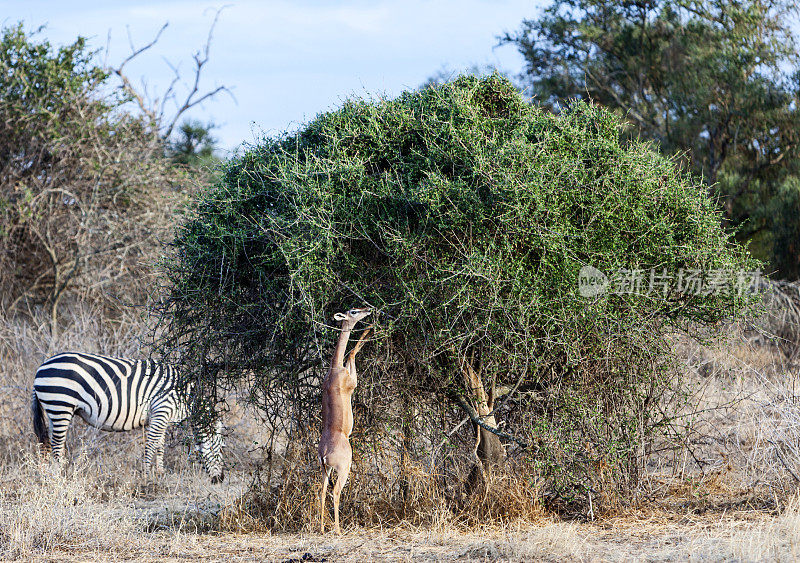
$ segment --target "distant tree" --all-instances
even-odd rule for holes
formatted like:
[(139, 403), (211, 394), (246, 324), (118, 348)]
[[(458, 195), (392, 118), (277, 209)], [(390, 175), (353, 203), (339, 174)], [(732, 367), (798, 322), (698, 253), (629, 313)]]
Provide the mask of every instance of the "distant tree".
[(800, 199), (797, 180), (800, 133), (797, 44), (791, 28), (797, 5), (786, 0), (747, 0), (732, 2), (705, 0), (650, 0), (631, 2), (588, 0), (555, 0), (538, 19), (524, 20), (519, 31), (504, 36), (501, 41), (516, 45), (527, 64), (522, 80), (541, 101), (557, 110), (570, 98), (589, 98), (605, 106), (621, 110), (631, 126), (627, 135), (654, 140), (666, 155), (676, 155), (712, 186), (740, 239), (752, 241), (754, 251), (768, 260), (784, 277), (800, 276)]
[(168, 153), (173, 162), (188, 166), (194, 166), (216, 162), (214, 153), (217, 141), (210, 133), (216, 126), (212, 123), (205, 124), (197, 120), (186, 120), (178, 127), (177, 138), (169, 142)]

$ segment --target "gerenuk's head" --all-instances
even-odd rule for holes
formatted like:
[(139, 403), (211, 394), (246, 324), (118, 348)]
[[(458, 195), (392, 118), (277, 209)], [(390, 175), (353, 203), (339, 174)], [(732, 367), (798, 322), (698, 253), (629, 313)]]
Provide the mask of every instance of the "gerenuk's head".
[(372, 308), (353, 308), (344, 313), (336, 313), (334, 316), (334, 320), (342, 322), (342, 327), (348, 326), (352, 327), (360, 320), (366, 317), (372, 313)]

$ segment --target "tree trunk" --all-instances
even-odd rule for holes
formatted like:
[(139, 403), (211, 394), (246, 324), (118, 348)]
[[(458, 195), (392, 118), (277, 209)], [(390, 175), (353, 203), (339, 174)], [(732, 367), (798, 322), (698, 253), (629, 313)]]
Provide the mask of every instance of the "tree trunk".
[(401, 479), (400, 490), (403, 501), (406, 502), (409, 500), (410, 488), (410, 484), (412, 477), (409, 473), (409, 466), (410, 460), (414, 459), (413, 454), (413, 422), (414, 418), (413, 405), (408, 393), (405, 389), (402, 393), (402, 420), (401, 424), (402, 436), (401, 454), (400, 459)]
[[(468, 493), (474, 492), (482, 482), (488, 487), (487, 477), (493, 466), (500, 464), (505, 458), (505, 450), (498, 436), (485, 428), (473, 423), (473, 427), (476, 437), (474, 453), (477, 462), (472, 468), (466, 482), (466, 489)], [(471, 391), (476, 410), (481, 419), (487, 426), (496, 429), (498, 425), (493, 412), (494, 404), (494, 394), (493, 389), (487, 394), (480, 377), (468, 362), (462, 370), (467, 388)]]

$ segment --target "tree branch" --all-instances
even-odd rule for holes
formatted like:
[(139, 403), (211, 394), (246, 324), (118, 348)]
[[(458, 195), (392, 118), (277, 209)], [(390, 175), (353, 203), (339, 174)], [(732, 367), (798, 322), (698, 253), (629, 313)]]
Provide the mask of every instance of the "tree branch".
[(526, 449), (530, 447), (530, 443), (513, 435), (503, 432), (496, 428), (492, 427), (482, 420), (484, 417), (479, 416), (476, 410), (462, 397), (456, 393), (452, 393), (451, 397), (465, 412), (473, 423), (500, 437), (516, 443)]
[(132, 51), (130, 55), (116, 68), (111, 69), (121, 80), (125, 91), (135, 99), (141, 111), (151, 119), (151, 121), (157, 124), (159, 119), (146, 102), (143, 95), (136, 90), (128, 78), (123, 72), (125, 65), (135, 58), (155, 45), (168, 25), (166, 22), (160, 29), (152, 41), (138, 49), (135, 49), (130, 33), (130, 29), (127, 26), (129, 43)]
[[(221, 92), (225, 91), (232, 95), (229, 89), (225, 86), (219, 86), (213, 90), (201, 95), (198, 99), (193, 99), (199, 90), (199, 82), (203, 67), (209, 61), (210, 55), (210, 47), (213, 37), (213, 33), (221, 13), (226, 6), (221, 7), (223, 8), (218, 9), (208, 32), (207, 39), (202, 52), (198, 52), (193, 55), (193, 59), (195, 63), (194, 79), (192, 87), (182, 104), (167, 126), (163, 136), (166, 140), (169, 138), (179, 119), (186, 111)], [(168, 94), (171, 90), (171, 85)]]
[(167, 61), (174, 74), (173, 78), (161, 97), (150, 104), (146, 98), (146, 92), (141, 92), (135, 88), (124, 71), (125, 66), (131, 61), (155, 45), (167, 27), (169, 23), (163, 25), (152, 40), (140, 48), (136, 48), (128, 30), (128, 37), (131, 50), (131, 54), (117, 67), (109, 70), (119, 77), (122, 83), (122, 89), (135, 100), (140, 110), (156, 127), (159, 132), (159, 137), (165, 140), (169, 138), (183, 115), (190, 109), (222, 92), (227, 92), (236, 101), (228, 86), (219, 86), (205, 93), (201, 93), (199, 85), (203, 68), (210, 59), (210, 48), (213, 37), (213, 33), (221, 13), (227, 5), (217, 10), (212, 23), (209, 29), (206, 41), (202, 49), (192, 55), (194, 62), (194, 76), (190, 90), (183, 101), (169, 120), (165, 121), (165, 107), (168, 100), (175, 100), (175, 87), (181, 78), (179, 68)]

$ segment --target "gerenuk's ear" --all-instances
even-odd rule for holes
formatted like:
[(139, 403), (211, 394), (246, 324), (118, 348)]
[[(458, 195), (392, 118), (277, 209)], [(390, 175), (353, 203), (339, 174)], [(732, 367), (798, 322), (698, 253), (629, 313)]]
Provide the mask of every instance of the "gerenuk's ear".
[(334, 319), (337, 321), (343, 321), (347, 319), (347, 317), (345, 314), (341, 313), (337, 313), (334, 315)]

